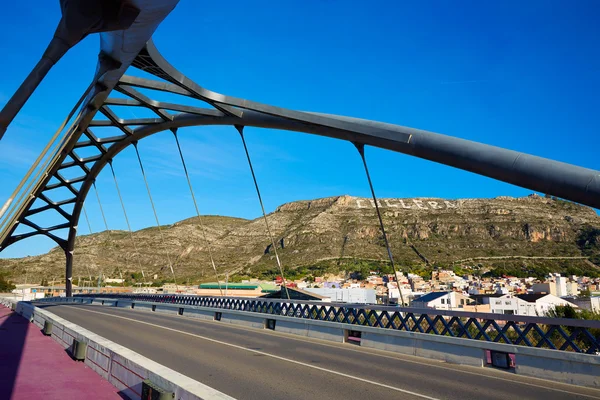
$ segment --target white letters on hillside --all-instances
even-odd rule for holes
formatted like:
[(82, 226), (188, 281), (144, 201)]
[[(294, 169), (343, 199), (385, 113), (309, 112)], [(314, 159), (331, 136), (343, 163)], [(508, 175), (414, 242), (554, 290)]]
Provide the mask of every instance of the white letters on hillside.
[[(431, 210), (446, 209), (456, 209), (460, 207), (459, 201), (429, 201), (417, 199), (382, 199), (377, 201), (380, 208), (397, 208), (417, 210), (426, 210), (433, 209)], [(356, 199), (357, 208), (375, 208), (375, 202), (371, 199)]]

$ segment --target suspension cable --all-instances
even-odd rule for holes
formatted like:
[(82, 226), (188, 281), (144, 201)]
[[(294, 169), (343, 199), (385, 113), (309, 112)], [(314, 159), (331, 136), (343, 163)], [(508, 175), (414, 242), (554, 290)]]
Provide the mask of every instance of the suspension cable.
[(267, 232), (273, 249), (275, 254), (276, 260), (279, 270), (281, 274), (283, 283), (288, 300), (290, 300), (290, 297), (286, 281), (283, 270), (283, 268), (278, 255), (276, 245), (268, 223), (268, 221), (259, 188), (253, 167), (247, 146), (243, 132), (244, 127), (239, 125), (235, 125), (235, 127), (238, 131), (241, 137), (244, 148), (247, 158), (257, 194), (262, 211), (263, 218), (265, 222)]
[[(110, 231), (108, 226), (107, 221), (101, 202), (99, 194), (99, 192), (97, 189), (95, 182), (93, 182), (93, 185), (96, 196), (100, 209), (104, 224), (107, 234), (108, 242), (110, 242), (111, 238)], [(119, 262), (116, 263), (119, 274), (122, 281), (122, 285), (124, 288), (124, 281), (122, 272), (118, 263)]]
[[(159, 232), (162, 241), (166, 246), (166, 244), (155, 206), (153, 200), (148, 182), (146, 176), (145, 172), (136, 141), (131, 144), (133, 144), (137, 157), (149, 198)], [(165, 252), (167, 258), (168, 264), (172, 273), (173, 278), (176, 288), (176, 292), (178, 291), (178, 287), (173, 267), (169, 253), (167, 248)]]
[(212, 265), (218, 285), (221, 297), (223, 294), (216, 266), (214, 260), (212, 248), (211, 244), (206, 234), (206, 230), (204, 225), (202, 221), (198, 205), (194, 193), (186, 164), (184, 158), (180, 144), (177, 134), (177, 129), (171, 129), (174, 135), (178, 150), (185, 174), (190, 192), (198, 219), (200, 225), (203, 238), (207, 245), (210, 261)]
[[(86, 209), (84, 205), (83, 204), (82, 208), (84, 215), (88, 228), (90, 235), (93, 234), (93, 233)], [(93, 262), (91, 255), (88, 255), (90, 262), (95, 265)], [(91, 274), (89, 271), (89, 265), (88, 267), (88, 272), (90, 275), (90, 285), (91, 283)]]
[[(92, 277), (90, 269), (88, 264), (86, 264), (86, 269), (87, 269), (90, 282), (90, 285), (92, 281)], [(88, 253), (88, 258), (91, 263), (91, 257)], [(86, 218), (87, 220), (87, 216), (86, 214)], [(89, 226), (89, 222), (88, 220), (88, 224)]]
[(405, 305), (402, 292), (398, 278), (398, 276), (393, 257), (390, 245), (387, 237), (382, 218), (373, 186), (370, 175), (364, 152), (364, 144), (354, 143), (361, 157), (364, 167), (373, 199), (375, 206), (380, 225), (380, 226), (385, 243), (388, 255), (396, 280), (402, 305), (403, 306)]
[(122, 196), (120, 190), (112, 162), (110, 159), (109, 163), (110, 169), (112, 174), (116, 189), (122, 209), (126, 223), (129, 233), (130, 238), (137, 256), (137, 261), (139, 269), (141, 270), (142, 276), (144, 280), (144, 284), (146, 283), (146, 279), (140, 259), (140, 253), (138, 250), (136, 242), (134, 238), (130, 223), (128, 217)]

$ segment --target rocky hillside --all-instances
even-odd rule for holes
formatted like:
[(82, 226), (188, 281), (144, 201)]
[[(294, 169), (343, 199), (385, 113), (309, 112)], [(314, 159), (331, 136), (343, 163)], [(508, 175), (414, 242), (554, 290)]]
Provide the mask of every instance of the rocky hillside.
[[(430, 198), (406, 199), (380, 199), (380, 208), (396, 262), (401, 269), (426, 275), (434, 267), (452, 267), (477, 273), (541, 275), (549, 271), (596, 275), (600, 270), (596, 265), (600, 265), (600, 218), (593, 209), (560, 200), (533, 195), (523, 198), (510, 198), (449, 200)], [(308, 201), (298, 201), (282, 205), (268, 216), (288, 278), (328, 272), (359, 272), (369, 268), (389, 269), (386, 251), (372, 200), (348, 196), (340, 196)], [(170, 272), (167, 261), (168, 254), (180, 279), (192, 282), (215, 280), (198, 218), (191, 218), (163, 228), (164, 243), (156, 227), (133, 232), (133, 240), (127, 231), (112, 231), (79, 237), (76, 245), (74, 275), (85, 277), (89, 272), (96, 276), (100, 271), (117, 278), (117, 269), (136, 275), (142, 267), (145, 272), (159, 275), (159, 279), (168, 279)], [(246, 276), (270, 277), (276, 274), (274, 254), (267, 236), (263, 219), (247, 220), (231, 217), (207, 216), (202, 218), (219, 273), (229, 272), (236, 280)], [(63, 277), (64, 255), (60, 249), (54, 249), (45, 255), (16, 259), (0, 260), (0, 269), (17, 282), (22, 281), (26, 270), (30, 281)]]

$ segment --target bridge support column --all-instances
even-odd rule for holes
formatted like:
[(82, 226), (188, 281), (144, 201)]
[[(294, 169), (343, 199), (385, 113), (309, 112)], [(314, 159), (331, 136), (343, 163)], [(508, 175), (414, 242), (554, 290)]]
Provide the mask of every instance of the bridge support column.
[(66, 297), (72, 297), (72, 278), (73, 256), (73, 249), (70, 245), (69, 248), (65, 249), (66, 264), (65, 275), (65, 281)]

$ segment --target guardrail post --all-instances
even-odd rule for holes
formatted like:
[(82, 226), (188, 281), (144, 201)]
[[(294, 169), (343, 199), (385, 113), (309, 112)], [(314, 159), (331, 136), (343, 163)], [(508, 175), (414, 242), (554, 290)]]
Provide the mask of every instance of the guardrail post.
[(45, 320), (44, 322), (44, 326), (42, 330), (42, 333), (46, 336), (51, 336), (53, 328), (53, 324), (51, 321)]

